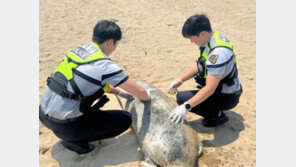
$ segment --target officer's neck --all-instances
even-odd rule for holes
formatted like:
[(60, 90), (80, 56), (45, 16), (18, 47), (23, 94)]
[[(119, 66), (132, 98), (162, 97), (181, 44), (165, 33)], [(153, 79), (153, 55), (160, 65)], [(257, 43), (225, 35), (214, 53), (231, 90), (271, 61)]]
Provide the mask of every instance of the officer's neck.
[(110, 47), (108, 47), (106, 42), (102, 44), (99, 44), (99, 46), (104, 54), (108, 56), (113, 52), (111, 51)]
[(213, 32), (205, 32), (205, 39), (204, 37), (205, 41), (202, 46), (205, 47), (210, 40), (214, 34), (216, 32), (212, 31)]

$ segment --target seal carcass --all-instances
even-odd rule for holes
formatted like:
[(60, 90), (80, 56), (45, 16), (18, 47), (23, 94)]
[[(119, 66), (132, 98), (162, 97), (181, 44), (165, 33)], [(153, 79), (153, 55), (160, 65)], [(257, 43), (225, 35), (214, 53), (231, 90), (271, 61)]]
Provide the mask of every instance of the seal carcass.
[(189, 123), (185, 121), (185, 124), (175, 124), (170, 122), (169, 117), (170, 111), (174, 109), (177, 105), (176, 103), (169, 99), (169, 97), (148, 83), (138, 81), (136, 82), (148, 90), (150, 89), (151, 100), (147, 102), (143, 102), (137, 98), (130, 102), (125, 99), (118, 96), (117, 97), (123, 109), (131, 113), (132, 117), (132, 127), (137, 137), (140, 146), (145, 156), (145, 161), (141, 161), (141, 166), (148, 166), (151, 164), (155, 164), (149, 166), (173, 167), (173, 166), (192, 167), (196, 165), (197, 159), (200, 155), (202, 151), (202, 145), (195, 131), (191, 127)]

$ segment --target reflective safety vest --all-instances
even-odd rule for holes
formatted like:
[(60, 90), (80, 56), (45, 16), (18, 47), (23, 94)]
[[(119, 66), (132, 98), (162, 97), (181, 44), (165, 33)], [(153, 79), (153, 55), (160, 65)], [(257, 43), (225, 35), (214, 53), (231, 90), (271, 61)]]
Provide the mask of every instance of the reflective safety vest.
[[(214, 40), (211, 40), (208, 42), (206, 47), (202, 47), (200, 48), (200, 52), (197, 58), (197, 64), (201, 66), (202, 68), (203, 69), (198, 68), (198, 74), (194, 77), (196, 81), (199, 85), (198, 84), (197, 88), (201, 88), (205, 86), (206, 82), (207, 73), (207, 69), (206, 62), (208, 58), (208, 55), (215, 49), (221, 47), (227, 48), (231, 50), (233, 54), (231, 60), (229, 61), (234, 61), (234, 66), (232, 70), (225, 78), (221, 80), (216, 90), (217, 91), (221, 92), (222, 88), (222, 84), (226, 83), (229, 87), (230, 86), (234, 84), (234, 79), (237, 77), (238, 73), (236, 65), (236, 56), (235, 51), (231, 42), (222, 34), (218, 32), (214, 32)], [(211, 61), (215, 61), (217, 60), (213, 60)]]
[[(103, 94), (110, 91), (109, 84), (102, 85), (100, 81), (92, 78), (76, 70), (77, 67), (84, 64), (88, 64), (96, 61), (110, 59), (104, 57), (102, 52), (99, 47), (96, 43), (89, 43), (78, 47), (72, 48), (74, 49), (69, 50), (66, 56), (56, 69), (55, 73), (50, 77), (48, 77), (47, 82), (48, 87), (54, 92), (63, 97), (78, 101), (81, 101), (80, 106), (80, 111), (85, 112), (91, 110), (95, 110), (104, 105), (102, 101), (106, 103), (109, 99)], [(98, 91), (89, 96), (84, 96), (81, 92), (73, 78), (74, 73), (79, 76), (101, 87)], [(74, 93), (67, 90), (67, 85), (68, 81), (74, 91)], [(92, 107), (93, 102), (98, 99), (100, 98), (99, 102)]]

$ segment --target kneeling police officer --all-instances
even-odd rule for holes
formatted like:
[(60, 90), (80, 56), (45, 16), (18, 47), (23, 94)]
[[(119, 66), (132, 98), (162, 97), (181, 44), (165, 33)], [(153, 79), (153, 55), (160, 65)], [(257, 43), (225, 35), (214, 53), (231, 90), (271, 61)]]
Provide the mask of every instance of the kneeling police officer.
[(234, 108), (239, 103), (239, 99), (242, 93), (242, 87), (238, 73), (235, 50), (232, 43), (222, 33), (213, 31), (212, 30), (210, 22), (206, 15), (201, 14), (197, 14), (188, 18), (184, 24), (182, 30), (182, 35), (198, 46), (200, 51), (195, 62), (190, 69), (186, 72), (178, 79), (172, 82), (169, 89), (176, 90), (184, 82), (193, 77), (197, 83), (198, 90), (181, 91), (177, 94), (176, 98), (179, 105), (171, 112), (170, 117), (171, 121), (175, 123), (183, 123), (187, 111), (192, 112), (204, 117), (202, 124), (206, 127), (215, 127), (223, 124), (227, 122), (228, 118), (223, 111)]
[(51, 129), (56, 136), (62, 140), (62, 145), (66, 148), (79, 154), (85, 154), (90, 152), (96, 147), (88, 142), (114, 137), (120, 134), (129, 128), (132, 121), (130, 113), (120, 110), (99, 110), (105, 103), (109, 101), (105, 93), (110, 93), (119, 95), (129, 100), (133, 100), (134, 96), (144, 101), (150, 100), (150, 96), (145, 89), (130, 78), (108, 57), (116, 48), (122, 36), (120, 28), (116, 23), (107, 20), (103, 20), (98, 22), (94, 28), (93, 33), (92, 42), (74, 48), (68, 51), (65, 57), (56, 69), (55, 73), (47, 79), (47, 83), (48, 87), (43, 94), (41, 98), (41, 103), (39, 107), (39, 119), (47, 128)]

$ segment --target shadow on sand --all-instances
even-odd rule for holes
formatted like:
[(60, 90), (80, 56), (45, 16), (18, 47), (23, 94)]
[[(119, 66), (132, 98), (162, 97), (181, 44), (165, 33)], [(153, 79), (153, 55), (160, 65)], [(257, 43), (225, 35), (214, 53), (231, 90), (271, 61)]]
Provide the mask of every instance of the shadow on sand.
[(210, 128), (202, 126), (202, 119), (195, 120), (190, 122), (191, 125), (195, 131), (199, 134), (213, 134), (214, 138), (213, 140), (204, 140), (202, 141), (203, 147), (215, 147), (224, 146), (229, 144), (233, 142), (239, 137), (239, 133), (243, 130), (244, 130), (244, 126), (243, 121), (244, 121), (243, 117), (239, 114), (233, 111), (224, 111), (224, 113), (228, 116), (229, 120), (229, 121), (224, 124), (217, 127)]
[(122, 164), (134, 161), (138, 161), (139, 159), (143, 159), (142, 152), (138, 148), (137, 140), (135, 136), (132, 131), (129, 131), (115, 138), (101, 140), (101, 144), (97, 141), (92, 143), (96, 145), (96, 148), (91, 153), (79, 155), (77, 153), (70, 151), (66, 149), (61, 145), (61, 140), (55, 143), (52, 149), (52, 155), (51, 153), (52, 158), (58, 162), (61, 167), (76, 167), (85, 166), (85, 167), (89, 166), (102, 167), (110, 165), (112, 166), (115, 165)]

